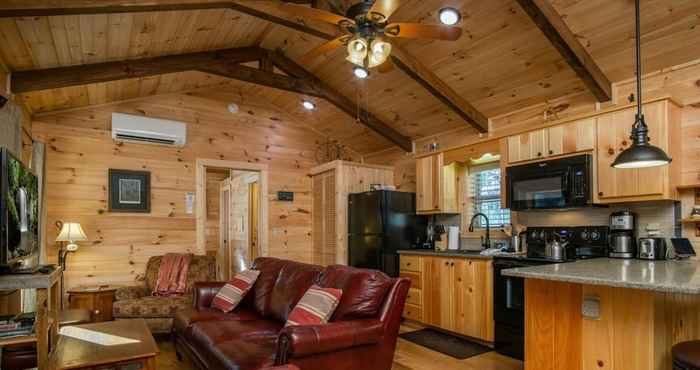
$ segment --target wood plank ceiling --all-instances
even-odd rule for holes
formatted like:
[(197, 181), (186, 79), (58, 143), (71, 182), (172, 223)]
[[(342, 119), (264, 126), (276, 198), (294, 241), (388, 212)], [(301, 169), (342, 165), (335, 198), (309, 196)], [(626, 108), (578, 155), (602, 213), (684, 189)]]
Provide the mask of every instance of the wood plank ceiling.
[[(210, 10), (15, 18), (0, 18), (0, 55), (10, 69), (16, 71), (248, 46), (282, 50), (289, 57), (296, 59), (325, 40), (231, 10)], [(464, 34), (459, 41), (399, 40), (400, 45), (486, 116), (491, 117), (567, 94), (583, 91), (587, 88), (515, 0), (404, 0), (392, 19), (437, 24), (437, 9), (447, 5), (461, 8)], [(340, 140), (358, 152), (369, 153), (390, 147), (391, 143), (325, 101), (318, 101), (318, 109), (311, 113), (301, 110), (298, 95), (197, 72), (184, 72), (165, 75), (26, 93), (22, 95), (34, 113), (99, 104), (157, 94), (203, 88), (237, 91), (266, 99), (281, 109), (301, 116), (320, 131)], [(415, 138), (466, 125), (465, 121), (413, 80), (397, 69), (388, 73), (373, 73), (367, 81), (354, 80), (342, 49), (320, 57), (306, 68), (406, 136)], [(619, 81), (633, 76), (633, 3), (629, 0), (553, 0), (552, 4), (610, 81)], [(700, 41), (700, 3), (696, 0), (642, 0), (642, 27), (645, 70), (650, 71), (697, 59)], [(57, 6), (53, 0), (34, 1), (6, 0), (0, 8)], [(92, 2), (81, 0), (63, 0), (59, 6), (85, 6)], [(293, 20), (257, 2), (245, 2), (251, 6)], [(135, 0), (129, 4), (178, 3), (177, 0), (155, 1)], [(345, 10), (354, 0), (333, 1)], [(307, 22), (308, 26), (324, 30), (323, 25)], [(98, 4), (119, 3), (115, 0), (106, 0)]]

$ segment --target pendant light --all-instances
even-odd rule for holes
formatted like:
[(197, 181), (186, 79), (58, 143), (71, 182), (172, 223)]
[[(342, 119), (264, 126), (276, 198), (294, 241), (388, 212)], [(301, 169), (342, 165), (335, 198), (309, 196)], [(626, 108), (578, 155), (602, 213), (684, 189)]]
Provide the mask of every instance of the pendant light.
[(632, 127), (632, 131), (630, 137), (632, 145), (617, 156), (611, 166), (620, 169), (653, 167), (665, 165), (669, 164), (672, 160), (663, 150), (649, 143), (648, 128), (646, 124), (642, 109), (641, 53), (640, 18), (640, 0), (635, 0), (636, 34), (636, 74), (637, 92), (636, 96), (637, 110), (635, 121)]

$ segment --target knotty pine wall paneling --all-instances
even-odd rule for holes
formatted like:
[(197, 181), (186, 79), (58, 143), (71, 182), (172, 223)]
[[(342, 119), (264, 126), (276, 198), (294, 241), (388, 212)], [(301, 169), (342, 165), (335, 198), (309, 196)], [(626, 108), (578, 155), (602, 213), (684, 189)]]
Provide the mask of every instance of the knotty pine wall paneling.
[[(35, 117), (33, 138), (47, 143), (47, 202), (49, 226), (58, 220), (81, 222), (90, 241), (80, 244), (80, 249), (70, 256), (65, 276), (67, 288), (87, 284), (134, 284), (142, 278), (148, 258), (170, 252), (194, 252), (196, 240), (195, 214), (185, 214), (185, 193), (195, 191), (196, 158), (206, 158), (269, 164), (269, 255), (307, 262), (311, 261), (311, 180), (307, 175), (314, 164), (313, 154), (317, 145), (325, 139), (301, 123), (290, 120), (282, 113), (264, 104), (240, 103), (242, 113), (233, 115), (226, 110), (226, 103), (188, 94), (176, 94)], [(187, 145), (181, 148), (117, 142), (111, 139), (111, 115), (112, 111), (187, 122), (188, 129)], [(107, 208), (107, 172), (109, 168), (144, 170), (151, 171), (152, 211), (146, 214), (108, 213)], [(279, 190), (295, 192), (294, 202), (277, 202), (275, 194)], [(46, 246), (49, 262), (56, 262), (57, 249), (53, 242)], [(46, 240), (54, 240), (58, 231), (50, 227)]]

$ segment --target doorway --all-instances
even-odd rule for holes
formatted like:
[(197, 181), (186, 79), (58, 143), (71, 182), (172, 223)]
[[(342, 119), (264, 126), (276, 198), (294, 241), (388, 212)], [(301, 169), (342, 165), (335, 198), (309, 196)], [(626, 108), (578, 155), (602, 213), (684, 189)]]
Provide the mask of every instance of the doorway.
[(239, 272), (249, 268), (255, 258), (267, 255), (267, 203), (266, 199), (267, 179), (267, 169), (265, 165), (255, 165), (247, 163), (213, 160), (197, 160), (197, 253), (215, 255), (217, 263), (217, 278), (227, 280)]

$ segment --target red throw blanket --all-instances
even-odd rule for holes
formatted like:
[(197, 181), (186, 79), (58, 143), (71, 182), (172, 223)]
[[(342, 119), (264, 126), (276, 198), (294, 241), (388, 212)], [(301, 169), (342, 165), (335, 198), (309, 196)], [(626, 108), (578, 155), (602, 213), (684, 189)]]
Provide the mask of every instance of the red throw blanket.
[(159, 269), (158, 276), (153, 294), (155, 296), (176, 296), (183, 295), (186, 289), (187, 277), (192, 254), (185, 254), (169, 253), (163, 256)]

